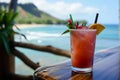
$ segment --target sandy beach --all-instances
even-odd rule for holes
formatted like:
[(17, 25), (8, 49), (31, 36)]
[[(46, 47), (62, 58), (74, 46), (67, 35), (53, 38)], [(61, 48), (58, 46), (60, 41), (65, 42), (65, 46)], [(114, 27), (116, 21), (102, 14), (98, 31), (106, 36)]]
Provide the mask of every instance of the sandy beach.
[(15, 27), (16, 26), (21, 29), (22, 28), (35, 27), (40, 26), (38, 27), (43, 26), (47, 24), (15, 24), (14, 29)]

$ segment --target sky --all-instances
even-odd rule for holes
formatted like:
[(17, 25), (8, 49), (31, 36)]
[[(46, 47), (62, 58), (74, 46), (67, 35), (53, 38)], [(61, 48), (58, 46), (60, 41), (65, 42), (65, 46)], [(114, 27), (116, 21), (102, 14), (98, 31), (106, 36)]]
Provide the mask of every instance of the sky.
[[(69, 19), (69, 14), (72, 14), (73, 20), (87, 20), (89, 24), (90, 23), (94, 23), (94, 20), (97, 12), (98, 14), (99, 12), (98, 23), (107, 24), (118, 24), (119, 22), (119, 0), (18, 0), (18, 3), (27, 3), (31, 2), (35, 4), (39, 10), (45, 11), (46, 12), (52, 15), (53, 16), (57, 17), (57, 18), (66, 20)], [(0, 2), (10, 2), (10, 0), (0, 0)]]

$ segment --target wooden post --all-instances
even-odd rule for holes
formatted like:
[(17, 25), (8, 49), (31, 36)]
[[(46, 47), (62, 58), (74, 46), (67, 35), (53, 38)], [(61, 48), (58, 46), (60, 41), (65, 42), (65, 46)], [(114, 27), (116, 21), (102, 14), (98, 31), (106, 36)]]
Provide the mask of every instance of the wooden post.
[(17, 0), (11, 0), (9, 8), (9, 10), (14, 9), (14, 14), (16, 12), (17, 8)]
[[(11, 79), (7, 79), (10, 72), (11, 73), (15, 73), (15, 61), (14, 58), (15, 60), (14, 55), (10, 54), (9, 56), (6, 52), (4, 46), (2, 42), (0, 42), (0, 80), (9, 80)], [(9, 10), (13, 9), (15, 14), (16, 11), (17, 5), (17, 0), (11, 0), (9, 8)], [(14, 41), (14, 35), (11, 36), (13, 36), (11, 40)]]
[(8, 55), (5, 50), (4, 47), (4, 45), (2, 44), (0, 44), (0, 79), (5, 80), (6, 76), (10, 73), (14, 73), (15, 71), (15, 67), (14, 56), (12, 54)]

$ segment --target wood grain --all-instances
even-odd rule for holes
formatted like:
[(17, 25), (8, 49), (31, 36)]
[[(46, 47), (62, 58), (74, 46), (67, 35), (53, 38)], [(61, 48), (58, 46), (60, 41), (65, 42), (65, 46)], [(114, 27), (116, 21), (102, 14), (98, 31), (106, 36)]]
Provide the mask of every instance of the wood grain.
[(120, 62), (119, 60), (120, 54), (119, 56), (120, 51), (118, 50), (120, 50), (120, 46), (118, 47), (107, 50), (102, 51), (96, 54), (97, 55), (97, 59), (96, 57), (94, 61), (93, 71), (90, 73), (77, 73), (72, 71), (71, 68), (71, 62), (69, 59), (68, 61), (61, 64), (49, 67), (46, 68), (42, 70), (35, 73), (36, 77), (36, 80), (119, 80), (120, 64), (119, 66)]

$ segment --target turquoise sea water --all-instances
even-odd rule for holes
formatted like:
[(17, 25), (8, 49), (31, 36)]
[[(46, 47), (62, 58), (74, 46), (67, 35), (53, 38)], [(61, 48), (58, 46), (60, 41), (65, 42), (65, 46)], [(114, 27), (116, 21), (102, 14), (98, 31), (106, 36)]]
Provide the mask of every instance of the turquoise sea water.
[[(27, 42), (27, 43), (31, 43), (39, 45), (51, 45), (55, 47), (57, 47), (63, 49), (70, 50), (70, 46), (69, 33), (64, 35), (61, 35), (61, 34), (65, 29), (66, 31), (66, 29), (65, 25), (43, 25), (45, 26), (34, 27), (21, 29), (21, 32), (26, 35), (26, 36), (28, 40), (26, 40), (22, 37), (18, 36), (16, 36), (16, 41)], [(120, 35), (118, 34), (119, 32), (118, 25), (116, 24), (113, 25), (109, 24), (104, 26), (107, 28), (99, 35), (97, 37), (96, 41), (96, 45), (95, 52), (96, 52), (100, 50), (114, 47), (120, 45), (119, 43)], [(47, 53), (38, 51), (30, 50), (29, 49), (17, 48), (18, 49), (22, 52), (23, 52), (31, 59), (35, 62), (40, 62), (41, 65), (50, 65), (58, 63), (68, 59), (69, 58), (63, 57), (61, 57)], [(28, 74), (32, 74), (34, 72), (31, 69), (26, 66), (24, 66), (24, 62), (23, 64), (20, 60), (16, 58), (16, 73)], [(23, 67), (20, 67), (21, 66)]]

